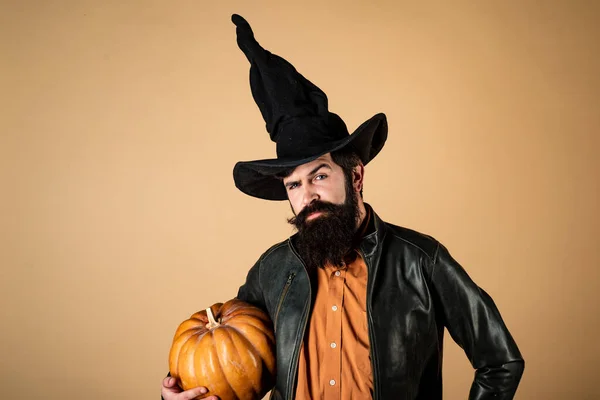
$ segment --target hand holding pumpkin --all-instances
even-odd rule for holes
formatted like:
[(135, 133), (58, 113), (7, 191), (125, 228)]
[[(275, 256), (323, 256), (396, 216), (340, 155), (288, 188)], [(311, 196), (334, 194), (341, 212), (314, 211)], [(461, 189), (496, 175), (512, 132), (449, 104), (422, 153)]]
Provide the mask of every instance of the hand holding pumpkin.
[[(166, 377), (163, 381), (161, 395), (164, 400), (191, 400), (196, 398), (202, 395), (207, 393), (208, 389), (204, 387), (200, 387), (183, 391), (177, 384), (177, 379), (170, 377)], [(206, 400), (219, 400), (217, 396), (213, 396), (203, 399)]]
[(176, 379), (177, 384), (186, 391), (206, 387), (209, 392), (198, 397), (216, 395), (222, 400), (260, 400), (272, 387), (275, 374), (274, 337), (271, 320), (262, 310), (240, 300), (234, 299), (223, 304), (218, 303), (205, 310), (197, 312), (180, 324), (175, 334), (169, 356), (169, 368), (171, 376)]

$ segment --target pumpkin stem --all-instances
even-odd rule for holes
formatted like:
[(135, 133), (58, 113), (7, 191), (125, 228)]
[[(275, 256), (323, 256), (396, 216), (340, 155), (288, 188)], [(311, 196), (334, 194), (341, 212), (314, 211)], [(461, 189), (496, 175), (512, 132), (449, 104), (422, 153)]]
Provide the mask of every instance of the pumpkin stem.
[(216, 321), (213, 313), (211, 308), (210, 307), (206, 309), (207, 315), (209, 322), (206, 326), (207, 329), (213, 329), (221, 325), (220, 324), (220, 323)]

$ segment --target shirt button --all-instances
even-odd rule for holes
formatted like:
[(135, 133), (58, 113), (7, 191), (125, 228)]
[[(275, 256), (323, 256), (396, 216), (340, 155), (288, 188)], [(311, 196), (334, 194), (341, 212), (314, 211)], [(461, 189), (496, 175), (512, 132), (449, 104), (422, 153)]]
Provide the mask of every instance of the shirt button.
[(334, 275), (339, 277), (341, 274), (341, 272), (340, 271), (336, 271), (335, 273), (336, 274)]
[(333, 386), (336, 384), (336, 381), (332, 379), (332, 380), (329, 381), (329, 383), (332, 387)]
[(334, 342), (333, 341), (330, 345), (330, 347), (334, 349), (335, 348), (337, 347), (336, 343)]
[(335, 311), (339, 310), (338, 309), (338, 308), (335, 304), (333, 307), (332, 305), (332, 310)]

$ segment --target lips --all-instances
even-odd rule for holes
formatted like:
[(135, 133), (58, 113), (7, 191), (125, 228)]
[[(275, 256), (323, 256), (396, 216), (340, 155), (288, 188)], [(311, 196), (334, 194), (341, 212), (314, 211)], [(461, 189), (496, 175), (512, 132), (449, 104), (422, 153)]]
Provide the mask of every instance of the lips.
[(327, 214), (334, 214), (336, 211), (338, 206), (330, 203), (322, 202), (313, 202), (312, 204), (304, 208), (297, 216), (297, 227), (301, 225), (306, 222), (311, 222), (316, 219), (327, 216)]
[(322, 211), (314, 211), (308, 215), (306, 219), (307, 221), (310, 220), (314, 219), (324, 214), (323, 213)]

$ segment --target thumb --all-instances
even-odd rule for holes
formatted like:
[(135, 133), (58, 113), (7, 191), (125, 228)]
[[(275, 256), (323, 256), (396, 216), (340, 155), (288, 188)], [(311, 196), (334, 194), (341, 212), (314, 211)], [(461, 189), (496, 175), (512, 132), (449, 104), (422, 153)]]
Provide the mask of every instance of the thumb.
[(176, 382), (175, 378), (171, 377), (165, 377), (163, 381), (163, 385), (166, 387), (171, 387), (175, 386)]

